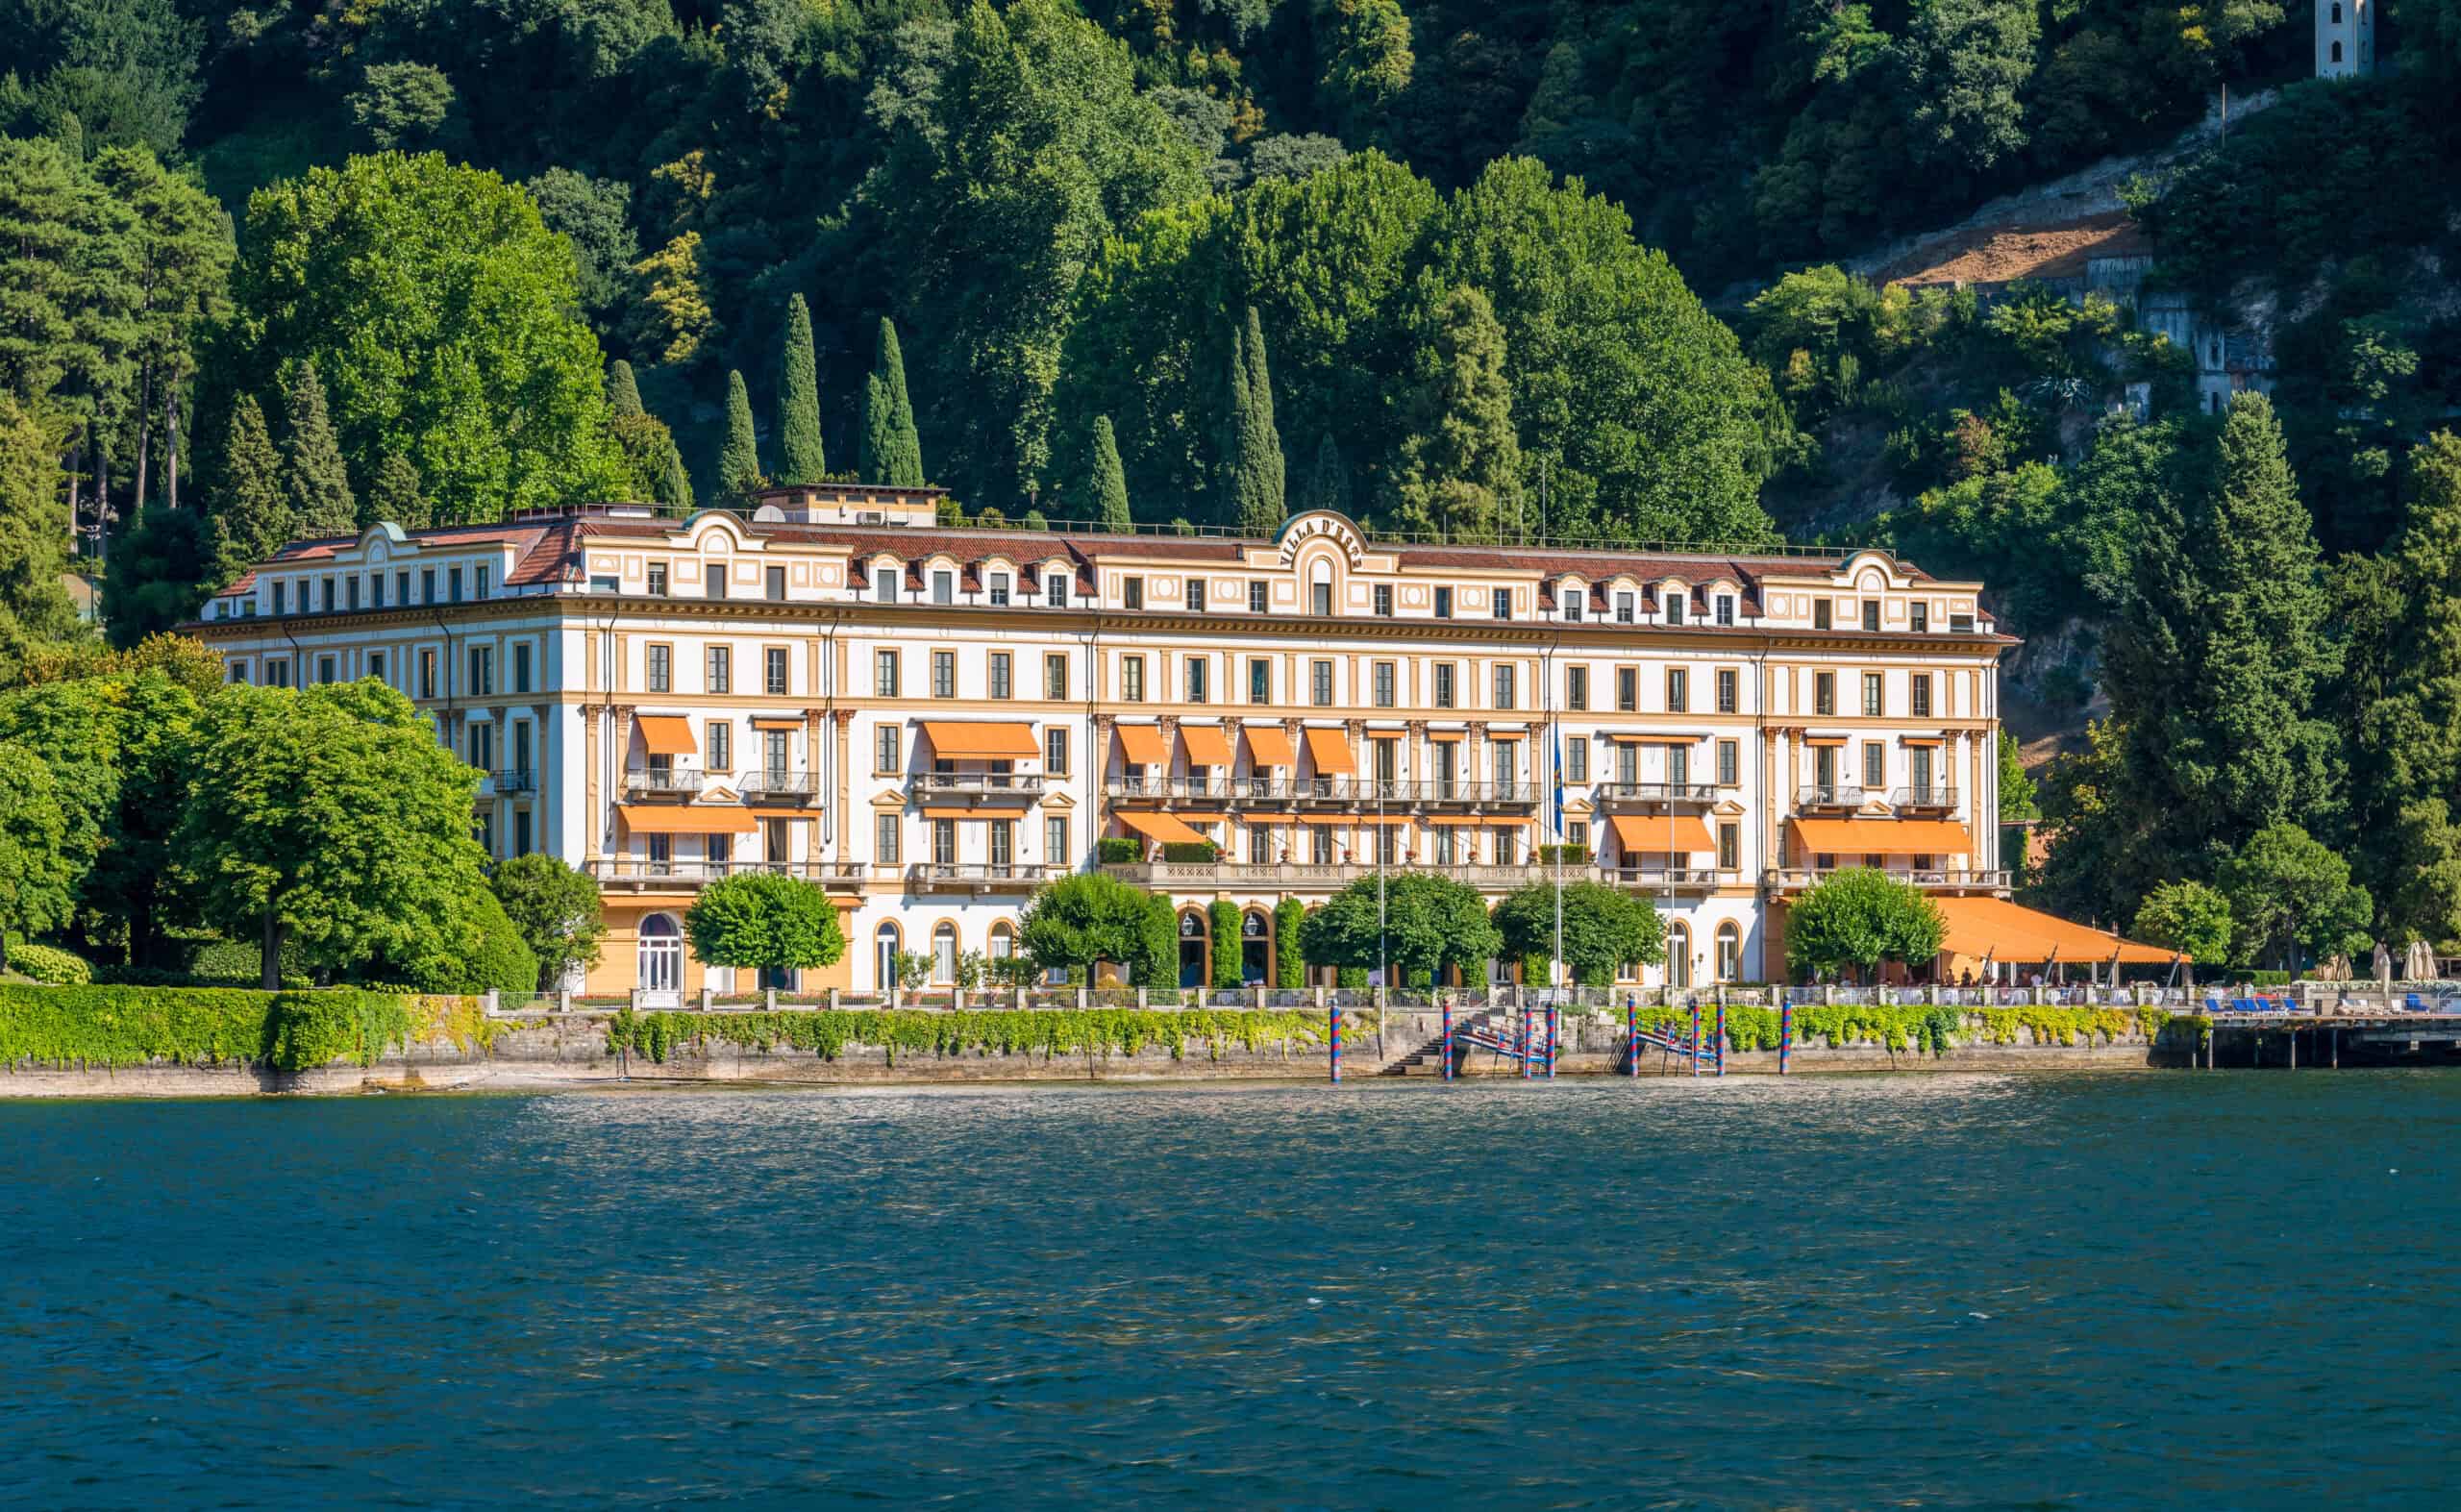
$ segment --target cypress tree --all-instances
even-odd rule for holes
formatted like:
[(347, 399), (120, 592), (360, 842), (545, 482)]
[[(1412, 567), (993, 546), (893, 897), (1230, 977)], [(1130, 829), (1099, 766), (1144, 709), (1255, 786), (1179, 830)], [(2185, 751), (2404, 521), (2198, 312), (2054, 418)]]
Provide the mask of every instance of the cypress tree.
[(287, 412), (283, 476), (295, 532), (308, 536), (350, 534), (357, 530), (358, 510), (328, 411), (325, 393), (312, 361), (301, 361), (294, 366), (286, 391)]
[(749, 504), (753, 492), (760, 486), (761, 479), (752, 411), (746, 386), (739, 370), (729, 370), (725, 438), (720, 455), (718, 483), (725, 504)]
[(222, 582), (228, 582), (272, 556), (293, 533), (291, 509), (284, 491), (281, 461), (273, 444), (261, 408), (253, 395), (241, 394), (232, 411), (223, 451), (220, 484), (215, 495), (212, 535)]
[(880, 323), (876, 366), (887, 410), (887, 431), (892, 446), (884, 458), (881, 481), (898, 486), (916, 487), (925, 484), (925, 475), (914, 413), (909, 396), (898, 336), (893, 323), (884, 316)]
[(1278, 527), (1284, 515), (1287, 493), (1285, 459), (1276, 419), (1265, 343), (1257, 310), (1252, 306), (1245, 308), (1245, 353), (1248, 403), (1255, 415), (1254, 426), (1257, 434), (1257, 471), (1264, 494), (1269, 498), (1271, 518), (1265, 528)]
[(665, 466), (655, 488), (656, 501), (673, 513), (688, 513), (694, 506), (695, 498), (688, 473), (678, 449), (670, 441)]
[(399, 452), (387, 453), (360, 504), (358, 522), (360, 530), (385, 520), (410, 531), (430, 525), (430, 506), (424, 496), (416, 466)]
[[(2396, 589), (2398, 609), (2376, 635), (2385, 673), (2383, 693), (2356, 720), (2362, 770), (2353, 783), (2353, 836), (2381, 884), (2374, 890), (2398, 943), (2411, 934), (2441, 941), (2461, 931), (2461, 437), (2440, 432), (2412, 449), (2408, 503), (2402, 531), (2381, 561)], [(2361, 615), (2341, 614), (2345, 634)]]
[(813, 335), (808, 305), (799, 291), (790, 299), (779, 393), (780, 482), (794, 483), (820, 483), (827, 471), (820, 419)]
[(1350, 507), (1348, 477), (1331, 433), (1328, 432), (1322, 436), (1310, 470), (1304, 481), (1297, 502), (1299, 510), (1329, 510), (1348, 514)]
[(610, 409), (617, 415), (645, 413), (631, 364), (626, 360), (616, 359), (609, 366), (607, 387)]
[(1095, 421), (1093, 434), (1092, 492), (1095, 517), (1108, 530), (1126, 533), (1133, 528), (1129, 496), (1112, 423), (1108, 416), (1101, 416)]
[(858, 477), (866, 483), (885, 483), (896, 447), (892, 403), (879, 373), (866, 374), (862, 410), (862, 428), (858, 442)]
[(1226, 503), (1238, 529), (1250, 534), (1271, 534), (1285, 518), (1284, 464), (1272, 413), (1270, 384), (1255, 310), (1248, 309), (1245, 331), (1234, 330), (1230, 354), (1227, 386), (1228, 433), (1225, 443), (1227, 479)]

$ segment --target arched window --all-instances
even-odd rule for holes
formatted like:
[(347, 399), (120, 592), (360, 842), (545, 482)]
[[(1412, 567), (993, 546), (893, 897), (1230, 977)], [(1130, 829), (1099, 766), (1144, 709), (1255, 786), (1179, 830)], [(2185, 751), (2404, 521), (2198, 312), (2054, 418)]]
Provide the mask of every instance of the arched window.
[(2337, 1), (2330, 6), (2330, 23), (2337, 25), (2343, 21), (2343, 6)]
[(1310, 613), (1319, 616), (1330, 616), (1333, 610), (1332, 568), (1330, 560), (1320, 557), (1312, 565), (1310, 571)]
[(2336, 40), (2331, 43), (2330, 50), (2330, 62), (2336, 64), (2343, 62), (2343, 44), (2340, 40)]
[(994, 960), (1004, 960), (1014, 956), (1014, 934), (1011, 927), (1006, 920), (993, 924), (988, 937), (987, 957)]
[(682, 939), (680, 927), (672, 914), (654, 913), (645, 917), (639, 926), (636, 952), (637, 986), (642, 992), (680, 1000), (681, 985)]
[(957, 976), (957, 934), (953, 923), (944, 920), (933, 930), (932, 954), (932, 979), (935, 985), (954, 985)]
[(1730, 921), (1719, 925), (1715, 937), (1715, 973), (1717, 981), (1729, 982), (1737, 980), (1739, 976), (1740, 933), (1738, 926)]
[(1688, 926), (1680, 921), (1671, 921), (1668, 928), (1667, 942), (1666, 981), (1668, 986), (1678, 989), (1689, 989), (1693, 984), (1691, 943)]
[(877, 987), (884, 994), (897, 986), (897, 956), (900, 953), (902, 942), (897, 927), (891, 923), (883, 922), (877, 929), (875, 954)]

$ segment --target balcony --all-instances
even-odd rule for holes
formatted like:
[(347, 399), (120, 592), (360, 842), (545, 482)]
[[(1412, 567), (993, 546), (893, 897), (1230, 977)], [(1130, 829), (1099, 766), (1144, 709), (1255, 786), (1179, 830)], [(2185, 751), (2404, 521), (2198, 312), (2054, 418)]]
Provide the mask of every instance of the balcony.
[(630, 856), (598, 858), (587, 863), (587, 870), (606, 892), (668, 892), (696, 888), (732, 876), (779, 875), (795, 877), (836, 890), (859, 889), (866, 878), (862, 867), (831, 861), (703, 860), (699, 859), (658, 860)]
[(535, 792), (537, 785), (535, 771), (529, 769), (502, 769), (489, 774), (485, 790), (496, 795), (510, 795)]
[(1037, 802), (1044, 792), (1045, 778), (1039, 774), (982, 772), (928, 772), (915, 775), (912, 787), (918, 800), (957, 800), (983, 805), (1014, 804), (1023, 805)]
[[(958, 863), (935, 862), (911, 865), (903, 869), (902, 878), (910, 892), (965, 892), (978, 894), (1027, 891), (1038, 886), (1051, 869), (1040, 863)], [(881, 868), (892, 874), (898, 873), (897, 867)]]
[(1739, 884), (1743, 875), (1735, 870), (1655, 867), (1600, 867), (1597, 880), (1606, 883), (1647, 894), (1698, 893)]
[(1889, 800), (1892, 807), (1901, 812), (1943, 812), (1955, 810), (1959, 796), (1955, 787), (1940, 785), (1901, 786), (1891, 791)]
[[(2002, 892), (2011, 886), (2007, 870), (1965, 870), (1927, 868), (1880, 867), (1877, 870), (1891, 880), (1928, 891), (1951, 893)], [(1842, 867), (1780, 867), (1765, 875), (1765, 885), (1775, 891), (1787, 892), (1807, 889), (1837, 871), (1853, 868)]]
[(739, 774), (736, 787), (747, 800), (801, 806), (817, 802), (818, 781), (812, 773), (762, 767)]
[[(1379, 868), (1372, 863), (1243, 862), (1160, 862), (1113, 863), (1101, 869), (1109, 876), (1152, 889), (1206, 890), (1233, 888), (1332, 891), (1377, 875)], [(1508, 865), (1405, 863), (1396, 861), (1383, 869), (1388, 876), (1407, 872), (1433, 873), (1485, 891), (1507, 892), (1550, 877), (1549, 870), (1534, 863)], [(1578, 880), (1568, 870), (1566, 880)]]
[(1605, 806), (1638, 805), (1645, 806), (1707, 806), (1718, 802), (1720, 790), (1715, 783), (1690, 782), (1648, 782), (1628, 781), (1600, 781), (1592, 787), (1593, 803)]
[(1231, 777), (1147, 779), (1135, 777), (1115, 778), (1105, 783), (1108, 798), (1125, 801), (1147, 800), (1249, 806), (1301, 803), (1405, 809), (1437, 805), (1525, 807), (1535, 805), (1542, 795), (1538, 784), (1525, 781), (1484, 781), (1445, 779), (1412, 781), (1325, 775), (1296, 779), (1247, 775)]
[(1279, 790), (1279, 796), (1288, 798), (1288, 783), (1266, 778), (1172, 778), (1149, 779), (1137, 776), (1112, 779), (1105, 784), (1107, 796), (1116, 799), (1149, 799), (1169, 802), (1174, 801), (1227, 802), (1234, 798), (1272, 796)]
[(1824, 809), (1857, 809), (1862, 807), (1868, 790), (1859, 785), (1850, 785), (1815, 783), (1801, 785), (1797, 790), (1795, 806), (1798, 811)]
[(695, 767), (652, 765), (625, 769), (623, 786), (627, 797), (690, 800), (699, 796), (710, 775)]

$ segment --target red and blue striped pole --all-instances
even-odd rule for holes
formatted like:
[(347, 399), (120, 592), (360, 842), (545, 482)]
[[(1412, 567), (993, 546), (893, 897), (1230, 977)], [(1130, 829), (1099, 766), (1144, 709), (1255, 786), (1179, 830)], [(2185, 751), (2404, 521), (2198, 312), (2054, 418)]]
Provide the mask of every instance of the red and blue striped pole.
[(1628, 1075), (1631, 1078), (1638, 1078), (1640, 1074), (1639, 1063), (1639, 1039), (1637, 1028), (1636, 996), (1628, 992), (1627, 1003), (1628, 1064)]
[(1454, 1053), (1453, 1001), (1448, 993), (1442, 999), (1442, 1050), (1441, 1079), (1452, 1079), (1454, 1074)]
[(1725, 1060), (1727, 1041), (1727, 1010), (1723, 995), (1717, 1004), (1715, 1051), (1716, 1064), (1716, 1075), (1722, 1078), (1725, 1074)]
[(1554, 1079), (1558, 1044), (1558, 1008), (1551, 1004), (1547, 1009), (1547, 1079)]
[(1781, 1076), (1787, 1075), (1791, 1044), (1791, 998), (1781, 998), (1780, 1008), (1780, 1042), (1778, 1047), (1779, 1064), (1778, 1069)]
[(1530, 1079), (1534, 1074), (1530, 1062), (1534, 1034), (1533, 1009), (1525, 1003), (1521, 1011), (1519, 1048), (1524, 1079)]
[(1330, 1081), (1338, 1085), (1342, 1078), (1342, 1009), (1336, 1005), (1329, 1008), (1330, 1050)]
[(1701, 1073), (1702, 1032), (1702, 1017), (1699, 1005), (1695, 1003), (1691, 1006), (1691, 1025), (1690, 1041), (1691, 1074), (1697, 1078)]

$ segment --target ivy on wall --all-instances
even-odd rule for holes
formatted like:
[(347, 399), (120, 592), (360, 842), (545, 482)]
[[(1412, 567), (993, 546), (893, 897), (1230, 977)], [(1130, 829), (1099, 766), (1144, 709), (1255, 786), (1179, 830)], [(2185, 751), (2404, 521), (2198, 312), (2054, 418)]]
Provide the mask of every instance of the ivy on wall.
[(1150, 1045), (1167, 1045), (1176, 1058), (1183, 1056), (1189, 1044), (1204, 1043), (1213, 1056), (1235, 1045), (1252, 1053), (1276, 1041), (1317, 1044), (1325, 1029), (1316, 1014), (1287, 1011), (1103, 1008), (1025, 1011), (784, 1010), (747, 1013), (639, 1012), (627, 1008), (610, 1017), (608, 1029), (609, 1053), (628, 1051), (660, 1064), (678, 1048), (719, 1044), (763, 1053), (791, 1048), (834, 1060), (850, 1046), (881, 1048), (894, 1060), (901, 1055), (1137, 1053)]

